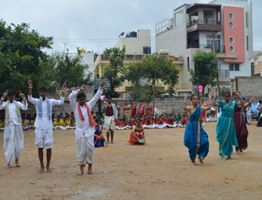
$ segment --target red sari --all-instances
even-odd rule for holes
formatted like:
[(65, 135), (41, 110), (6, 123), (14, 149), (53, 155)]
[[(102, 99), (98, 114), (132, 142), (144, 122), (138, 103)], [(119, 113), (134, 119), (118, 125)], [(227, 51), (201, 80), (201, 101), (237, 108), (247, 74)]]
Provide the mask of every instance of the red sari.
[[(140, 139), (144, 139), (144, 135), (143, 137), (142, 133), (144, 130), (143, 126), (141, 124), (140, 128), (138, 128), (135, 126), (134, 125), (133, 130), (130, 135), (129, 144), (140, 144), (137, 139), (136, 136), (137, 137), (138, 137)], [(142, 145), (146, 144), (146, 143), (145, 141)], [(134, 134), (136, 137), (134, 137), (133, 134), (134, 131)]]
[[(201, 118), (203, 122), (206, 122), (207, 120), (206, 115), (206, 111), (203, 111)], [(205, 104), (200, 104), (201, 107), (207, 107), (207, 105)]]
[(151, 116), (152, 114), (152, 106), (150, 105), (145, 105), (146, 111), (146, 115), (147, 115)]
[(144, 114), (144, 106), (142, 105), (140, 106), (139, 104), (138, 109), (138, 114), (141, 116), (145, 115)]
[(131, 115), (134, 116), (136, 115), (136, 106), (134, 104), (130, 106), (131, 108)]

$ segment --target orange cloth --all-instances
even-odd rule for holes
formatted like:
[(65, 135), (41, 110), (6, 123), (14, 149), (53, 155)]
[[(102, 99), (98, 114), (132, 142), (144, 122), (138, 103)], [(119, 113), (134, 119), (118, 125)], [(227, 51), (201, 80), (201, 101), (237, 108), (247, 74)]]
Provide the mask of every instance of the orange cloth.
[[(144, 137), (141, 132), (143, 132), (144, 129), (142, 125), (140, 128), (137, 128), (135, 125), (133, 129), (133, 130), (130, 135), (129, 144), (139, 144), (137, 140), (136, 136), (137, 137), (140, 139), (144, 139)], [(134, 134), (136, 137), (133, 136), (132, 132), (133, 133), (134, 131)], [(144, 142), (143, 145), (147, 143), (145, 142)]]
[(145, 105), (146, 112), (146, 116), (147, 115), (151, 116), (152, 114), (152, 106), (150, 105)]
[(138, 109), (138, 114), (142, 116), (144, 115), (144, 106), (142, 105), (140, 106), (139, 104)]

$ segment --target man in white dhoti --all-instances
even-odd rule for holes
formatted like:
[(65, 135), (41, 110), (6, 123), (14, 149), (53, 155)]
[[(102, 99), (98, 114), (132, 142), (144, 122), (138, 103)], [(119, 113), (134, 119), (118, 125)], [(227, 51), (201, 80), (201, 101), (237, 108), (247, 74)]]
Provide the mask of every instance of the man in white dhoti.
[(43, 156), (43, 150), (44, 146), (46, 149), (47, 161), (46, 168), (48, 173), (51, 173), (52, 171), (50, 167), (50, 163), (51, 159), (53, 142), (53, 134), (52, 113), (52, 107), (55, 105), (62, 105), (64, 102), (64, 98), (66, 86), (66, 81), (64, 84), (62, 88), (61, 100), (49, 99), (46, 97), (47, 93), (47, 89), (44, 85), (39, 88), (39, 92), (40, 98), (38, 99), (32, 97), (32, 92), (33, 84), (29, 77), (28, 78), (29, 91), (28, 96), (28, 101), (35, 105), (36, 111), (37, 113), (35, 123), (35, 136), (36, 134), (35, 144), (38, 148), (38, 153), (40, 164), (40, 168), (39, 173), (43, 173), (44, 171)]
[[(94, 136), (96, 123), (92, 116), (91, 111), (92, 107), (94, 106), (101, 96), (103, 92), (103, 86), (107, 83), (103, 80), (99, 89), (94, 97), (90, 101), (86, 103), (86, 95), (82, 92), (89, 86), (83, 85), (77, 90), (73, 91), (69, 96), (69, 100), (75, 114), (76, 124), (76, 128), (75, 132), (76, 138), (76, 146), (77, 150), (76, 151), (78, 163), (80, 167), (80, 172), (76, 175), (80, 175), (84, 174), (84, 168), (87, 162), (88, 166), (88, 174), (92, 174), (92, 165), (94, 158)], [(78, 97), (76, 102), (75, 97)]]
[(104, 126), (106, 130), (107, 139), (108, 145), (109, 143), (109, 131), (111, 134), (111, 144), (114, 144), (114, 140), (113, 142), (114, 137), (115, 123), (118, 119), (118, 111), (115, 105), (115, 104), (112, 103), (112, 98), (113, 97), (109, 96), (107, 98), (107, 103), (103, 108), (103, 112), (105, 115), (105, 121)]
[[(16, 158), (15, 161), (17, 167), (20, 167), (19, 160), (20, 157), (23, 150), (24, 144), (24, 139), (22, 127), (21, 123), (22, 121), (20, 111), (20, 109), (25, 110), (27, 110), (28, 106), (26, 99), (24, 94), (20, 92), (19, 96), (23, 99), (23, 103), (18, 102), (14, 100), (15, 98), (15, 91), (11, 89), (7, 90), (9, 91), (6, 91), (0, 101), (0, 110), (5, 109), (5, 119), (4, 140), (4, 145), (5, 155), (8, 165), (8, 167), (11, 167), (11, 164), (14, 158)], [(7, 96), (8, 101), (6, 102), (2, 102), (4, 101)]]

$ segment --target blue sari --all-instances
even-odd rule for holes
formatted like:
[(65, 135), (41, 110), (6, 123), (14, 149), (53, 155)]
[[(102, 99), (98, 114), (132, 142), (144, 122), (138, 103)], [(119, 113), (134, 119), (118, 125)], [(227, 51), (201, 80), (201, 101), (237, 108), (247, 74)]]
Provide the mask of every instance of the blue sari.
[[(96, 136), (94, 136), (94, 146), (97, 147), (103, 147), (104, 145), (104, 141), (105, 140), (101, 139), (96, 140)], [(95, 133), (95, 134), (100, 136), (101, 135), (100, 132), (101, 128), (102, 130), (102, 126), (100, 125), (96, 128)]]
[(203, 107), (200, 106), (196, 108), (196, 109), (192, 114), (189, 119), (190, 120), (186, 127), (185, 133), (184, 136), (184, 144), (189, 150), (189, 156), (191, 160), (191, 161), (195, 161), (197, 154), (203, 160), (207, 155), (209, 151), (209, 145), (208, 136), (207, 134), (202, 127), (201, 122), (201, 118), (203, 111)]
[(222, 110), (222, 114), (218, 120), (218, 122), (216, 127), (217, 135), (217, 140), (219, 143), (219, 154), (222, 158), (224, 157), (228, 159), (233, 153), (233, 148), (232, 146), (238, 147), (238, 143), (235, 130), (233, 116), (234, 116), (235, 108), (237, 104), (238, 100), (234, 101), (230, 101), (227, 105), (226, 103), (222, 101), (218, 101), (217, 103), (221, 105), (220, 106)]

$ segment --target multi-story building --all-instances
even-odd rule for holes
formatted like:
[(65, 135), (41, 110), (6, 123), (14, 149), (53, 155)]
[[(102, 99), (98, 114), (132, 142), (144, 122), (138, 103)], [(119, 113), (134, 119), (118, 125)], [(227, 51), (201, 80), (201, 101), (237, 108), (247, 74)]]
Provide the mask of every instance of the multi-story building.
[(189, 80), (190, 78), (189, 68), (194, 69), (194, 64), (192, 60), (195, 51), (200, 49), (207, 52), (215, 50), (218, 59), (219, 77), (220, 84), (224, 87), (230, 88), (230, 79), (232, 79), (236, 76), (251, 76), (251, 64), (250, 60), (253, 56), (253, 52), (252, 13), (252, 2), (248, 2), (247, 0), (233, 0), (229, 1), (223, 0), (214, 0), (207, 4), (200, 4), (196, 3), (191, 5), (187, 4), (181, 6), (173, 11), (173, 17), (156, 24), (156, 51), (163, 49), (168, 49), (171, 55), (183, 55), (184, 59), (184, 63), (182, 69), (182, 88), (193, 88), (193, 87)]
[(118, 48), (122, 49), (124, 45), (125, 47), (126, 45), (126, 54), (151, 54), (151, 30), (149, 29), (139, 29), (136, 33), (135, 31), (131, 32), (126, 32), (128, 33), (123, 32), (120, 34), (120, 38), (118, 42), (116, 43), (115, 47)]

